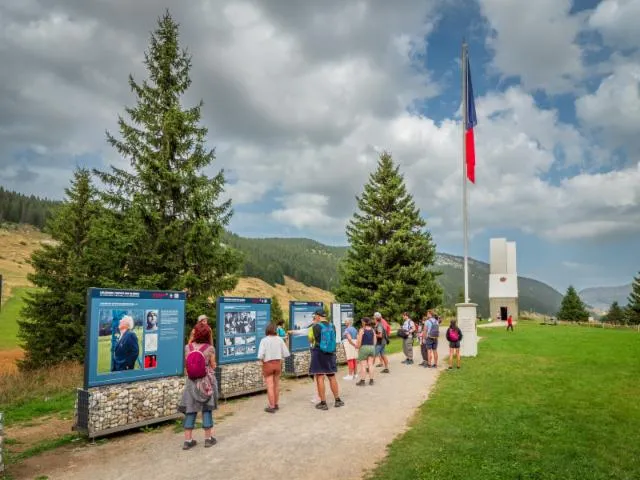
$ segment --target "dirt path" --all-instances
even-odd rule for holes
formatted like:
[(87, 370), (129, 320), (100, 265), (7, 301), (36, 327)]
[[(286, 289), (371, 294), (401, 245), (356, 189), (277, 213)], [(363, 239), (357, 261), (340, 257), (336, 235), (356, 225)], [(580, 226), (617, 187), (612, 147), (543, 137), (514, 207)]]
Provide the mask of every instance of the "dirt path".
[[(286, 382), (280, 403), (281, 411), (275, 414), (264, 413), (265, 395), (254, 396), (220, 410), (217, 416), (226, 415), (217, 428), (216, 436), (219, 443), (211, 449), (203, 449), (201, 430), (197, 432), (198, 446), (190, 451), (181, 451), (182, 435), (167, 429), (156, 434), (139, 435), (132, 439), (123, 438), (69, 452), (65, 462), (58, 458), (50, 463), (40, 457), (41, 473), (54, 480), (150, 478), (154, 480), (188, 478), (196, 478), (208, 471), (217, 478), (235, 478), (263, 480), (289, 478), (310, 480), (331, 478), (358, 479), (379, 460), (385, 456), (387, 445), (406, 428), (408, 420), (426, 399), (439, 373), (445, 366), (445, 342), (441, 342), (439, 371), (418, 367), (420, 359), (419, 349), (415, 349), (416, 364), (409, 366), (399, 364), (403, 358), (399, 353), (391, 357), (391, 375), (378, 374), (374, 386), (356, 387), (353, 382), (342, 381), (343, 369), (339, 372), (341, 395), (346, 404), (344, 408), (317, 411), (310, 402), (314, 385), (308, 380)], [(317, 447), (323, 450), (321, 463), (314, 466), (306, 459)], [(376, 454), (362, 455), (362, 445), (366, 442), (368, 452)]]

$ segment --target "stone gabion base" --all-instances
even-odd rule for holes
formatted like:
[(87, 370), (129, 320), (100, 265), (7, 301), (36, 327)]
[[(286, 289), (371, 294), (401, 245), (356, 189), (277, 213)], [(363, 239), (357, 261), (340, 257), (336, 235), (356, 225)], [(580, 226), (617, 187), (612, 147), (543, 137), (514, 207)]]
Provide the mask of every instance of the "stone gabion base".
[(4, 414), (0, 412), (0, 473), (4, 473), (3, 447), (4, 443), (4, 432), (3, 428), (4, 420)]
[(228, 398), (245, 394), (266, 390), (266, 386), (262, 374), (262, 368), (259, 361), (250, 362), (217, 366), (216, 374), (220, 388), (220, 398)]
[(126, 429), (126, 427), (162, 421), (177, 416), (177, 407), (182, 395), (184, 384), (184, 377), (171, 377), (131, 383), (94, 387), (85, 390), (79, 389), (76, 404), (75, 429), (87, 433), (90, 437), (94, 437), (101, 433)]

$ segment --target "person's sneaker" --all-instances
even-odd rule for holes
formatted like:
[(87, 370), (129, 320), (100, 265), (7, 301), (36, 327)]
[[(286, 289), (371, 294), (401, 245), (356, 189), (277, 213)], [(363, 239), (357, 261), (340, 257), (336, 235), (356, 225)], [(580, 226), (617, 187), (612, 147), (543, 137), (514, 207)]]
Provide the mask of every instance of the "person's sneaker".
[(274, 408), (276, 409), (274, 410), (279, 410), (279, 405), (276, 404)]
[(319, 410), (328, 410), (328, 406), (326, 402), (327, 401), (322, 401), (318, 403), (315, 408)]
[(370, 378), (369, 383), (370, 386), (374, 385), (374, 381), (375, 380), (371, 379)]
[(388, 368), (384, 368), (381, 372), (382, 373), (388, 373), (386, 374), (390, 373), (389, 369)]
[(338, 397), (335, 401), (335, 408), (338, 408), (344, 406), (344, 402), (339, 398)]
[(349, 380), (347, 381), (353, 380), (353, 376), (349, 375), (346, 376), (342, 378), (345, 380)]
[(409, 365), (413, 365), (414, 363), (414, 361), (412, 360), (408, 360), (407, 363)]
[(366, 380), (362, 379), (355, 384), (358, 386), (365, 386), (365, 381)]
[(448, 370), (452, 370), (453, 368), (454, 367), (450, 366), (449, 365)]
[(406, 359), (401, 362), (403, 364), (407, 364), (409, 363), (408, 359)]
[(213, 446), (217, 444), (217, 441), (215, 437), (211, 437), (207, 439), (205, 439), (205, 445), (204, 443), (205, 448), (208, 448)]
[(188, 450), (196, 446), (197, 442), (197, 441), (193, 439), (189, 441), (185, 441), (182, 448), (184, 450)]
[(382, 367), (382, 364), (377, 364), (376, 367)]
[(419, 364), (422, 366), (428, 365), (427, 364), (427, 362), (425, 361), (423, 361)]
[(266, 407), (264, 410), (265, 412), (270, 413), (275, 413), (276, 411), (276, 409), (272, 407)]
[(457, 365), (457, 369), (460, 369), (462, 367), (458, 366)]

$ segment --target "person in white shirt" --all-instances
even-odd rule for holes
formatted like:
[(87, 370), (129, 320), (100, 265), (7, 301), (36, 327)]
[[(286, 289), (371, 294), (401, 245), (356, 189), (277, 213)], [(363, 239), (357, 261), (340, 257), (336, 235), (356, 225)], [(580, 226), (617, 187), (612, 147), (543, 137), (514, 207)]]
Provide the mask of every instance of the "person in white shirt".
[(270, 323), (267, 327), (265, 332), (266, 336), (261, 340), (258, 350), (258, 358), (261, 362), (264, 380), (267, 387), (268, 406), (264, 410), (269, 413), (275, 413), (279, 408), (279, 391), (280, 377), (282, 369), (282, 360), (291, 355), (283, 339), (277, 335), (277, 328), (274, 323)]

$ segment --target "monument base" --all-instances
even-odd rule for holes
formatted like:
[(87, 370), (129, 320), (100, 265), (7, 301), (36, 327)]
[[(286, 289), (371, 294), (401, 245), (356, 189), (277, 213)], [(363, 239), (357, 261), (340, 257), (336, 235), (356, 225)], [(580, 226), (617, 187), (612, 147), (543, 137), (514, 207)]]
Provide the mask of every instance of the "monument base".
[(460, 303), (455, 305), (456, 307), (456, 317), (458, 326), (462, 332), (463, 338), (460, 347), (460, 354), (464, 357), (473, 357), (477, 356), (477, 349), (478, 339), (476, 326), (477, 310), (477, 304), (469, 303)]

